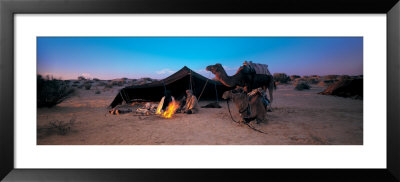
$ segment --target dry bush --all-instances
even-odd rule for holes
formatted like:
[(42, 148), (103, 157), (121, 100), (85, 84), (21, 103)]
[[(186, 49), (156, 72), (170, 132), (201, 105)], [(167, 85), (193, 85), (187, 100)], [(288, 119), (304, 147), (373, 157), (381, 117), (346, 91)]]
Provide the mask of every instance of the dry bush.
[(102, 92), (100, 90), (96, 90), (95, 93), (96, 94), (100, 94)]
[(309, 89), (312, 87), (306, 82), (301, 82), (297, 84), (295, 88), (297, 90), (302, 90)]
[(78, 79), (79, 80), (85, 80), (87, 79), (83, 76), (79, 76)]
[(113, 88), (113, 84), (109, 83), (108, 82), (105, 86), (105, 88)]
[(104, 86), (108, 84), (102, 81), (100, 82), (99, 83), (98, 81), (97, 86)]
[(90, 90), (92, 86), (93, 85), (89, 82), (86, 82), (84, 85), (84, 86), (86, 90)]
[(298, 78), (302, 78), (298, 75), (291, 75), (290, 78), (291, 81), (293, 81)]
[(275, 83), (276, 82), (277, 82), (285, 84), (289, 82), (290, 81), (290, 77), (286, 76), (288, 75), (284, 73), (274, 73), (273, 75)]
[(113, 81), (111, 82), (113, 86), (123, 86), (124, 85), (124, 81)]
[(293, 85), (295, 85), (295, 86), (300, 83), (302, 82), (306, 82), (307, 81), (303, 78), (297, 78), (293, 81)]
[(307, 81), (306, 79), (307, 83), (312, 84), (318, 84), (319, 82), (319, 80), (315, 78), (310, 77), (309, 79), (308, 77)]
[(65, 83), (64, 81), (55, 79), (48, 76), (45, 80), (41, 75), (37, 75), (37, 107), (51, 107), (56, 105), (60, 103), (70, 96), (75, 90)]
[(346, 75), (343, 75), (339, 76), (338, 80), (341, 81), (345, 80), (352, 79), (350, 76)]
[(337, 80), (338, 76), (339, 75), (327, 75), (322, 78), (325, 80)]
[(66, 134), (70, 131), (72, 126), (73, 126), (75, 122), (75, 118), (71, 118), (69, 122), (60, 121), (58, 120), (50, 122), (49, 121), (50, 128), (48, 129), (52, 130), (51, 129), (55, 130), (57, 134), (61, 135), (65, 135)]
[(336, 80), (323, 80), (319, 82), (318, 85), (323, 86), (328, 86), (336, 82)]

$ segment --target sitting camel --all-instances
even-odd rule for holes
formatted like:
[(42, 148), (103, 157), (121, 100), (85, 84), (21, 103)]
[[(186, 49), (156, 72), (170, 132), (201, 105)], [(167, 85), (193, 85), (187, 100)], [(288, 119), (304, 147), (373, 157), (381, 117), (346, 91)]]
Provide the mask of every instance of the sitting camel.
[(238, 88), (228, 91), (224, 92), (223, 96), (223, 99), (232, 99), (232, 100), (236, 106), (241, 116), (241, 122), (249, 122), (255, 119), (257, 124), (265, 119), (266, 114), (267, 114), (265, 105), (263, 104), (262, 99), (260, 94), (256, 94), (252, 96), (247, 96), (249, 95), (245, 92), (244, 92), (243, 88), (238, 87)]
[(264, 91), (264, 92), (268, 89), (269, 93), (270, 107), (269, 105), (270, 110), (272, 108), (273, 96), (273, 89), (275, 89), (275, 87), (272, 75), (262, 74), (254, 74), (250, 73), (250, 71), (247, 66), (243, 66), (239, 68), (238, 72), (234, 75), (232, 76), (228, 76), (222, 65), (217, 63), (218, 64), (206, 66), (206, 71), (211, 71), (216, 77), (216, 79), (226, 86), (231, 87), (239, 86), (242, 87), (246, 88), (245, 92), (249, 92), (254, 89), (259, 88), (261, 87)]

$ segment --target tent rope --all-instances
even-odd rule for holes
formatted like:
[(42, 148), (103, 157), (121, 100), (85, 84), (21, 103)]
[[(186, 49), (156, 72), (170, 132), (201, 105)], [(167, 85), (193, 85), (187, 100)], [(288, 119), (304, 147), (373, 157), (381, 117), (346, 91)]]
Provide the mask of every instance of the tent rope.
[(130, 102), (131, 101), (128, 95), (128, 93), (127, 95), (124, 88), (123, 90), (122, 88), (121, 93), (122, 91), (126, 99), (125, 98), (125, 102), (127, 102), (128, 104), (128, 100)]
[(209, 80), (210, 74), (209, 75), (207, 78), (207, 80), (203, 87), (203, 88), (198, 98), (198, 100), (199, 102), (202, 95)]
[(123, 95), (122, 96), (122, 91), (119, 92), (119, 93), (123, 101), (125, 101), (127, 104), (127, 102)]

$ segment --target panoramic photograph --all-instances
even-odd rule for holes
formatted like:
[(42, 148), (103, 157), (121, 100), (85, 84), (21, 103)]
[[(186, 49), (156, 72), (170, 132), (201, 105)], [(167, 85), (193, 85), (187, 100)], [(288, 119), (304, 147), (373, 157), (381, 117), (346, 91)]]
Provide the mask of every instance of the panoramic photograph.
[(37, 145), (363, 145), (363, 37), (37, 37)]

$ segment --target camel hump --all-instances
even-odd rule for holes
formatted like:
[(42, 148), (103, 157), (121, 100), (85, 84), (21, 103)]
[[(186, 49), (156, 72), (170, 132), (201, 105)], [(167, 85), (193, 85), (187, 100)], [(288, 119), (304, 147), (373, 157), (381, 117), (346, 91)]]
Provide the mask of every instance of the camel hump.
[(250, 61), (250, 62), (247, 63), (247, 65), (248, 65), (253, 69), (255, 70), (256, 74), (262, 74), (271, 75), (271, 74), (268, 69), (268, 65), (266, 64), (254, 63)]

